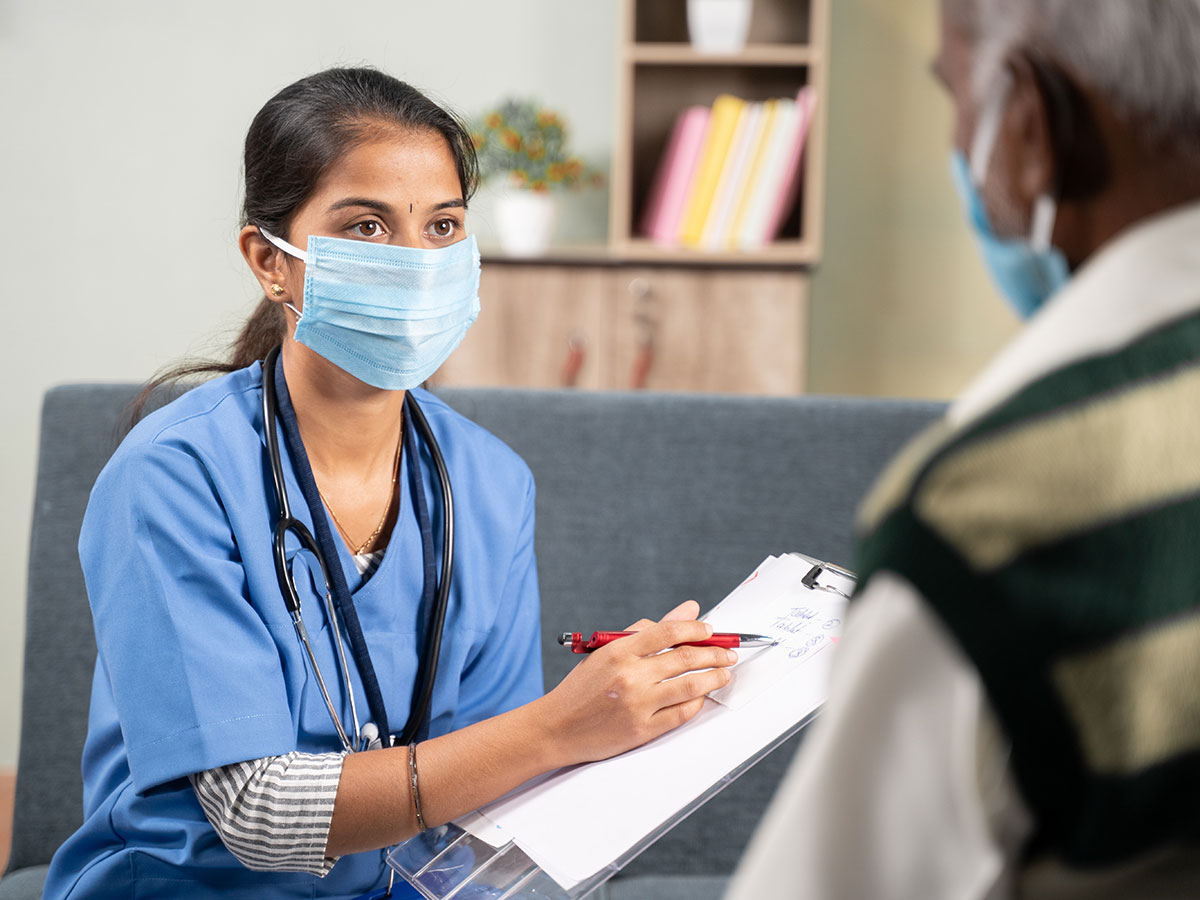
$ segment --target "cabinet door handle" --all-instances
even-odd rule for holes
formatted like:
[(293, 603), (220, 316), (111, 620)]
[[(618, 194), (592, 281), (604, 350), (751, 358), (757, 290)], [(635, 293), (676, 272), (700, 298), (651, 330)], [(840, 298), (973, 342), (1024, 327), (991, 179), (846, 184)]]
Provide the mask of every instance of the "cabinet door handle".
[(630, 376), (630, 388), (636, 390), (642, 390), (646, 388), (649, 376), (654, 364), (654, 347), (652, 339), (639, 342), (635, 353)]
[(571, 334), (567, 342), (567, 352), (561, 371), (561, 382), (563, 387), (572, 388), (577, 386), (579, 375), (586, 359), (586, 338), (580, 333), (576, 332)]
[(656, 304), (653, 289), (649, 281), (641, 277), (635, 277), (630, 281), (628, 289), (633, 301), (632, 315), (635, 331), (636, 346), (629, 379), (630, 388), (636, 390), (645, 389), (655, 361), (655, 338), (657, 326)]

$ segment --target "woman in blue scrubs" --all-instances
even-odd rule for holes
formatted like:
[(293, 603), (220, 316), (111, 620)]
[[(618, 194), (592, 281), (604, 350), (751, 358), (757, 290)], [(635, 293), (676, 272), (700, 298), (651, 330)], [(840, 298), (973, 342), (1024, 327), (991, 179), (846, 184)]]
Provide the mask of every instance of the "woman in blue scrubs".
[[(477, 311), (478, 255), (463, 220), (476, 180), (472, 144), (457, 120), (410, 87), (372, 69), (336, 69), (313, 75), (281, 91), (257, 114), (246, 139), (242, 253), (265, 294), (217, 376), (139, 421), (102, 472), (91, 495), (79, 548), (95, 624), (98, 652), (83, 768), (85, 822), (52, 861), (46, 898), (220, 897), (224, 898), (361, 897), (386, 884), (385, 849), (430, 826), (452, 820), (545, 771), (620, 753), (675, 727), (699, 711), (705, 693), (726, 683), (732, 652), (714, 648), (659, 654), (664, 648), (708, 635), (691, 603), (588, 657), (558, 687), (543, 696), (534, 543), (534, 486), (527, 466), (504, 444), (417, 387), (455, 347)], [(345, 752), (283, 600), (272, 557), (272, 533), (280, 513), (265, 449), (262, 361), (280, 345), (277, 388), (292, 410), (302, 450), (279, 441), (292, 514), (314, 529), (300, 480), (315, 481), (318, 514), (337, 541), (337, 560), (346, 578), (393, 728), (407, 718), (418, 671), (425, 555), (414, 510), (425, 504), (440, 535), (440, 491), (429, 449), (409, 435), (404, 396), (413, 390), (441, 449), (456, 498), (455, 565), (438, 671), (428, 716), (411, 745)], [(330, 625), (321, 605), (325, 580), (306, 552), (296, 552), (294, 572), (311, 643), (343, 723), (351, 716)], [(369, 707), (357, 664), (348, 662), (358, 711)], [(416, 896), (399, 884), (395, 896)]]

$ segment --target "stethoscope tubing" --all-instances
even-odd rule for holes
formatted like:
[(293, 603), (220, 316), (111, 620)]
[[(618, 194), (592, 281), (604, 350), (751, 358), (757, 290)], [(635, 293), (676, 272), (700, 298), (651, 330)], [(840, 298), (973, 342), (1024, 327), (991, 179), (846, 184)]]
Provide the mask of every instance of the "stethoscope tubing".
[[(279, 411), (275, 371), (280, 348), (274, 348), (263, 362), (263, 410), (266, 445), (279, 512), (273, 535), (273, 557), (279, 587), (331, 718), (344, 748), (351, 752), (364, 746), (341, 630), (342, 624), (332, 594), (341, 589), (340, 605), (353, 607), (353, 600), (344, 584), (331, 572), (326, 551), (304, 523), (292, 515), (283, 469), (278, 437)], [(429, 712), (436, 676), (453, 572), (454, 524), (453, 494), (444, 458), (423, 411), (409, 390), (405, 398), (405, 412), (421, 434), (435, 466), (441, 489), (443, 508), (443, 553), (441, 577), (437, 579), (427, 635), (429, 646), (423, 654), (409, 718), (396, 743), (406, 745), (416, 737)], [(287, 559), (286, 538), (289, 531), (317, 559), (327, 588), (324, 599), (347, 692), (354, 729), (353, 739), (346, 731), (322, 675), (303, 620), (300, 599)], [(386, 711), (361, 630), (354, 654), (360, 673), (371, 673), (362, 680), (381, 735), (387, 735)], [(418, 509), (423, 533), (422, 544), (428, 573), (432, 544), (423, 537), (429, 532), (423, 494)], [(413, 442), (410, 466), (419, 466)], [(421, 491), (419, 472), (415, 472), (416, 490)], [(298, 434), (288, 436), (299, 442)]]
[[(425, 442), (433, 460), (442, 492), (443, 524), (443, 550), (441, 571), (437, 592), (438, 596), (429, 630), (430, 646), (423, 655), (422, 670), (417, 681), (419, 694), (416, 698), (407, 723), (398, 740), (400, 747), (409, 744), (415, 737), (429, 710), (440, 654), (440, 649), (453, 573), (454, 539), (453, 493), (446, 465), (438, 443), (432, 436), (432, 430), (423, 412), (409, 391), (406, 395), (406, 405), (416, 427), (426, 438)], [(414, 458), (412, 465), (418, 464)]]
[[(287, 561), (286, 536), (289, 531), (293, 532), (301, 544), (315, 556), (323, 571), (324, 584), (330, 584), (326, 561), (318, 543), (306, 526), (292, 515), (281, 462), (276, 425), (278, 415), (273, 366), (264, 366), (264, 422), (271, 425), (264, 430), (274, 485), (280, 508), (280, 516), (273, 533), (273, 557), (278, 582), (298, 637), (306, 653), (324, 702), (344, 748), (348, 750), (361, 745), (361, 730), (353, 691), (348, 691), (354, 730), (353, 740), (348, 735), (338, 714), (318, 663), (303, 620), (301, 602)], [(324, 599), (335, 640), (345, 685), (350, 685), (350, 675), (341, 634), (339, 619), (327, 589)]]

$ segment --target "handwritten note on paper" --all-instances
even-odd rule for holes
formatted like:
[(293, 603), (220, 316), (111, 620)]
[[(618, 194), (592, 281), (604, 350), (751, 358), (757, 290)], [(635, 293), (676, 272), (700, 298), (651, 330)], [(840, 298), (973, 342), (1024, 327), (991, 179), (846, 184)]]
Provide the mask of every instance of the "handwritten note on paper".
[(836, 593), (807, 587), (801, 582), (813, 566), (803, 557), (788, 555), (769, 558), (746, 580), (704, 618), (718, 631), (761, 633), (780, 640), (777, 646), (739, 650), (740, 661), (732, 668), (732, 679), (728, 685), (710, 694), (710, 698), (730, 708), (738, 709), (801, 664), (837, 642), (847, 601)]

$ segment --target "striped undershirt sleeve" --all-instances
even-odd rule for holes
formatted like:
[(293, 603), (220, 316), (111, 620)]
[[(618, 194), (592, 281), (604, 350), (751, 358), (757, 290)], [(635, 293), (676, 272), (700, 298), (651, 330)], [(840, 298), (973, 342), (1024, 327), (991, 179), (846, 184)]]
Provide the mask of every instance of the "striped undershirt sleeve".
[(247, 868), (258, 871), (276, 870), (302, 872), (324, 877), (337, 860), (324, 855), (344, 756), (340, 753), (310, 754), (294, 752), (284, 755), (241, 762), (193, 774), (189, 777), (207, 818), (231, 853)]

